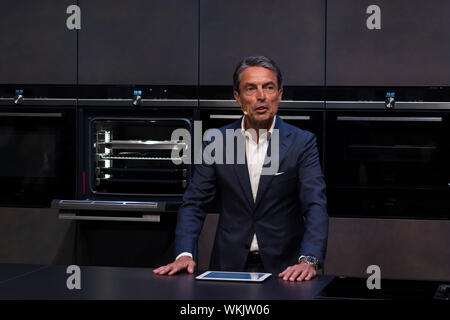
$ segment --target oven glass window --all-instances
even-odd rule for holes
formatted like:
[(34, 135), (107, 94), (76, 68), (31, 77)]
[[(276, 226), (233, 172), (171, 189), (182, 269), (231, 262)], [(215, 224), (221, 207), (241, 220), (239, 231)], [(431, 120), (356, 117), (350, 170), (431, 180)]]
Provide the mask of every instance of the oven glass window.
[(50, 207), (52, 199), (74, 198), (76, 190), (76, 169), (75, 164), (76, 150), (75, 111), (70, 108), (36, 108), (3, 109), (0, 113), (0, 176), (2, 180), (0, 187), (0, 204), (6, 206), (23, 206)]
[(32, 132), (17, 129), (11, 126), (0, 127), (0, 147), (2, 151), (3, 157), (0, 157), (0, 175), (3, 177), (22, 177), (28, 179), (56, 178), (56, 164), (55, 160), (56, 148), (56, 140), (57, 134), (55, 129), (49, 128), (38, 128)]
[(450, 172), (448, 164), (450, 160), (450, 129), (448, 115), (444, 112), (360, 112), (354, 111), (340, 112), (336, 111), (327, 113), (326, 171), (331, 211), (350, 210), (365, 214), (391, 216), (427, 217), (448, 215), (449, 206), (447, 200), (450, 195)]
[(93, 166), (92, 179), (93, 192), (103, 194), (154, 195), (182, 195), (186, 189), (190, 172), (188, 166), (186, 157), (191, 153), (188, 141), (179, 137), (173, 139), (172, 134), (175, 130), (180, 129), (190, 133), (191, 127), (188, 119), (154, 119), (132, 120), (94, 119), (92, 123), (92, 136), (93, 140), (92, 159)]

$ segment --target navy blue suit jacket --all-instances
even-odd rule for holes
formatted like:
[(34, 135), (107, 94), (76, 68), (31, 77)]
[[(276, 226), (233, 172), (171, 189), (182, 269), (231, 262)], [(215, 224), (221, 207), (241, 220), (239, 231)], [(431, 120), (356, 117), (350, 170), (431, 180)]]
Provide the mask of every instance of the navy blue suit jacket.
[[(175, 253), (188, 252), (194, 253), (197, 240), (205, 219), (207, 207), (217, 194), (221, 209), (211, 260), (210, 269), (215, 270), (241, 271), (245, 268), (246, 260), (253, 236), (256, 232), (261, 258), (267, 272), (279, 273), (287, 267), (296, 264), (300, 255), (315, 255), (323, 266), (328, 233), (328, 216), (326, 210), (325, 184), (320, 164), (315, 135), (288, 124), (277, 116), (274, 129), (279, 129), (279, 166), (277, 175), (261, 175), (256, 198), (253, 200), (247, 164), (204, 164), (196, 165), (194, 175), (183, 197), (183, 203), (178, 212), (175, 243)], [(225, 147), (225, 129), (241, 129), (241, 119), (219, 129), (223, 134)]]

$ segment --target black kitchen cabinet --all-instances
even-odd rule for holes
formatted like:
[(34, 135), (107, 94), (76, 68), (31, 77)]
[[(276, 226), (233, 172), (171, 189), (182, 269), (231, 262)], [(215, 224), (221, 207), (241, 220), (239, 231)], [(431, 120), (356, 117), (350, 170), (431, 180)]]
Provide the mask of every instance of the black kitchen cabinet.
[(198, 63), (198, 0), (179, 1), (175, 0), (138, 0), (120, 1), (98, 0), (79, 0), (82, 13), (82, 25), (79, 35), (79, 84), (139, 84), (162, 85), (197, 85)]
[(76, 59), (77, 29), (69, 30), (65, 22), (71, 15), (66, 13), (68, 7), (77, 2), (72, 0), (42, 0), (38, 1), (26, 0), (1, 0), (0, 8), (0, 84), (76, 84)]
[(448, 17), (450, 10), (450, 2), (446, 0), (435, 0), (431, 2), (420, 0), (399, 0), (395, 1), (383, 0), (370, 1), (352, 0), (327, 0), (327, 75), (326, 84), (334, 86), (348, 86), (352, 85), (369, 86), (450, 86), (450, 79), (448, 72), (450, 68), (450, 21)]
[(297, 86), (303, 85), (314, 86), (324, 85), (325, 33), (325, 0), (315, 1), (285, 1), (253, 0), (247, 1), (227, 0), (215, 1), (200, 1), (200, 85), (232, 85), (232, 74), (237, 64), (243, 57), (251, 55), (265, 55), (273, 59), (279, 66), (284, 77), (284, 85)]

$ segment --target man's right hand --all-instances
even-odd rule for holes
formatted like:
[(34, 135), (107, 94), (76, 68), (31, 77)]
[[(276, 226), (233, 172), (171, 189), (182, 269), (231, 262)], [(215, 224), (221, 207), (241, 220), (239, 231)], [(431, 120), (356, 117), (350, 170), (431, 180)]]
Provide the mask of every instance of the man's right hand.
[(159, 275), (164, 275), (168, 274), (170, 276), (182, 270), (188, 269), (187, 270), (187, 272), (191, 274), (195, 271), (194, 270), (196, 264), (194, 260), (190, 257), (188, 256), (182, 256), (176, 260), (168, 265), (162, 266), (154, 270), (153, 271), (154, 274)]

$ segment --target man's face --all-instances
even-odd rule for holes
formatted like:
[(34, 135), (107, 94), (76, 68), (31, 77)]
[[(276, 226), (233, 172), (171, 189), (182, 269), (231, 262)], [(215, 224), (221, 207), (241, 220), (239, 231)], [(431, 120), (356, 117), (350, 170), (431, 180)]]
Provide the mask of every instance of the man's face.
[(240, 78), (239, 91), (241, 92), (234, 91), (234, 96), (236, 100), (241, 107), (245, 115), (249, 125), (254, 128), (268, 128), (272, 123), (272, 121), (278, 110), (278, 105), (282, 98), (282, 94), (283, 90), (278, 88), (276, 74), (272, 71), (263, 67), (247, 67), (241, 74)]

